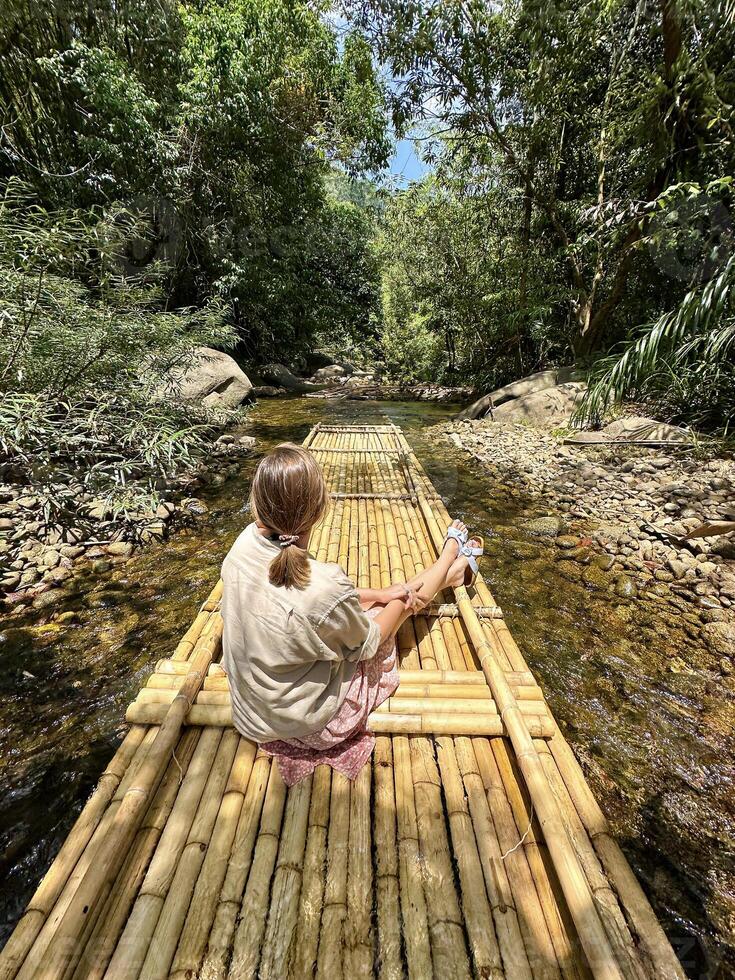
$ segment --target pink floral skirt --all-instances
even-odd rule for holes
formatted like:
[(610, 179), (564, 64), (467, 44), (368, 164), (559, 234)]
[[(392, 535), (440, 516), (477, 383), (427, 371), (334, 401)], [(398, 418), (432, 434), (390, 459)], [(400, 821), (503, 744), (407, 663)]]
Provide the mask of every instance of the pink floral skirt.
[[(345, 699), (334, 718), (319, 732), (299, 738), (270, 741), (261, 745), (263, 752), (275, 756), (285, 785), (291, 786), (312, 773), (317, 765), (326, 764), (354, 780), (369, 759), (374, 747), (375, 737), (367, 731), (367, 720), (370, 713), (397, 689), (399, 683), (395, 638), (391, 637), (382, 643), (372, 659), (358, 663)], [(367, 615), (373, 617), (380, 611), (380, 606), (367, 610)]]

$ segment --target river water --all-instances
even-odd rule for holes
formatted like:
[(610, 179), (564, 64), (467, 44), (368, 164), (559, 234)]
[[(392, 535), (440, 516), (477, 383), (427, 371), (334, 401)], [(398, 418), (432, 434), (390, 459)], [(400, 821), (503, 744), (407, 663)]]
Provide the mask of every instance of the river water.
[(545, 512), (531, 499), (519, 503), (490, 482), (465, 455), (427, 431), (452, 413), (450, 407), (411, 403), (337, 402), (305, 398), (259, 403), (249, 417), (246, 431), (258, 439), (257, 454), (245, 460), (238, 476), (202, 495), (211, 511), (200, 524), (148, 549), (106, 574), (78, 578), (64, 609), (78, 611), (78, 623), (63, 626), (16, 618), (0, 624), (0, 943), (4, 942), (124, 733), (123, 714), (158, 658), (169, 654), (217, 579), (222, 558), (245, 522), (249, 479), (261, 453), (282, 440), (301, 441), (315, 422), (381, 422), (387, 417), (402, 427), (451, 511), (487, 538), (483, 571), (532, 670), (538, 675), (551, 705), (690, 976), (700, 978), (735, 977), (735, 768), (733, 764), (735, 695), (720, 676), (671, 672), (672, 658), (694, 642), (692, 628), (677, 611), (614, 597), (604, 576), (583, 580), (573, 563), (557, 560), (558, 550), (524, 535), (520, 521)]

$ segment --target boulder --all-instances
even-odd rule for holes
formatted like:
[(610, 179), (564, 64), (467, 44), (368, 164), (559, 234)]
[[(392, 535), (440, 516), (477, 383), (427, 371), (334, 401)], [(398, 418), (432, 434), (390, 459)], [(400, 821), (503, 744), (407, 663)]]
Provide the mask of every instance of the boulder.
[(306, 391), (314, 390), (317, 386), (312, 383), (304, 381), (292, 373), (285, 365), (277, 363), (271, 363), (258, 368), (257, 373), (261, 376), (263, 380), (277, 387), (283, 388), (290, 392), (302, 393)]
[(347, 377), (348, 373), (342, 365), (338, 364), (333, 364), (319, 369), (313, 374), (312, 381), (316, 383), (324, 383)]
[(494, 414), (494, 409), (510, 401), (548, 389), (572, 381), (581, 380), (584, 373), (573, 367), (566, 367), (541, 371), (504, 386), (482, 397), (456, 415), (457, 419), (472, 419), (481, 417), (489, 413)]
[(642, 416), (628, 416), (611, 422), (598, 431), (582, 432), (565, 441), (573, 443), (583, 443), (587, 444), (616, 442), (641, 443), (691, 443), (694, 435), (693, 431)]
[(568, 418), (583, 396), (587, 386), (585, 382), (569, 382), (524, 395), (505, 402), (493, 410), (493, 420), (501, 422), (508, 421), (531, 421)]
[(261, 385), (254, 387), (251, 391), (251, 395), (256, 398), (268, 398), (279, 397), (287, 394), (286, 388), (270, 385)]
[(253, 387), (249, 379), (232, 357), (227, 354), (208, 347), (198, 347), (191, 362), (185, 369), (173, 369), (172, 378), (177, 394), (184, 399), (199, 402), (206, 407), (228, 409), (233, 409), (250, 400)]

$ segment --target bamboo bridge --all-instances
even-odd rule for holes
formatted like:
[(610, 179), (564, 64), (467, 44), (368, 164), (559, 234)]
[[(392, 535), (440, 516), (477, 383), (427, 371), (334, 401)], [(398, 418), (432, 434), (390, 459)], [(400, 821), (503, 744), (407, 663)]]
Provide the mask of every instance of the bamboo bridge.
[[(353, 783), (325, 766), (287, 791), (274, 763), (232, 728), (227, 678), (217, 663), (221, 650), (220, 586), (216, 587), (171, 656), (160, 661), (126, 714), (130, 728), (0, 955), (0, 980), (256, 978), (483, 978), (537, 980), (684, 978), (674, 952), (604, 818), (488, 588), (479, 576), (474, 589), (460, 588), (406, 623), (398, 636), (402, 685), (369, 720), (377, 739), (374, 757)], [(378, 588), (411, 577), (436, 558), (450, 516), (400, 430), (392, 425), (316, 426), (304, 441), (324, 468), (335, 503), (312, 537), (311, 552), (321, 560), (339, 562), (358, 586)]]

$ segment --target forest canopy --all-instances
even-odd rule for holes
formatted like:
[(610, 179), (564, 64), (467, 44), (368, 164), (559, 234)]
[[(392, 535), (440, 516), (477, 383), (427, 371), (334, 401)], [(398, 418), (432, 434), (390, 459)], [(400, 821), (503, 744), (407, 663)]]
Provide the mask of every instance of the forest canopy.
[[(158, 310), (186, 317), (215, 303), (235, 354), (246, 367), (276, 360), (291, 363), (314, 348), (353, 356), (401, 383), (428, 380), (491, 387), (543, 367), (576, 362), (597, 378), (584, 408), (585, 421), (596, 421), (611, 401), (626, 396), (651, 399), (662, 415), (721, 430), (735, 407), (732, 196), (735, 9), (728, 0), (617, 0), (611, 3), (531, 0), (494, 4), (473, 0), (346, 0), (344, 7), (295, 0), (125, 0), (8, 1), (0, 30), (0, 188), (14, 200), (21, 191), (54, 224), (92, 228), (124, 211), (136, 233), (116, 253), (119, 273), (130, 284), (155, 278)], [(427, 173), (407, 187), (385, 179), (395, 136), (414, 137)], [(81, 288), (97, 291), (93, 251), (75, 269)], [(4, 329), (9, 338), (26, 337), (22, 320), (7, 312)], [(4, 373), (17, 372), (19, 353)]]

